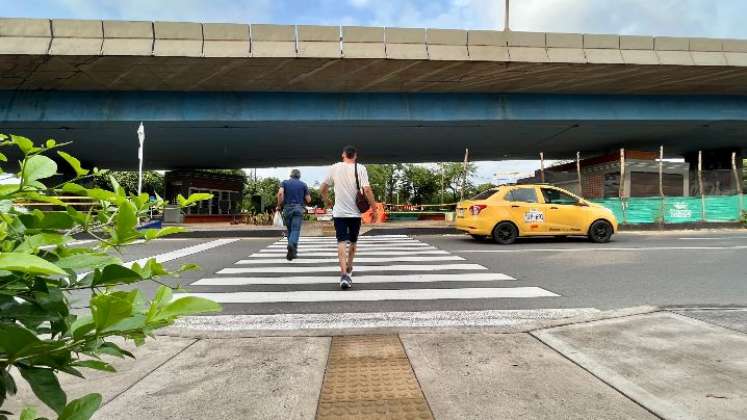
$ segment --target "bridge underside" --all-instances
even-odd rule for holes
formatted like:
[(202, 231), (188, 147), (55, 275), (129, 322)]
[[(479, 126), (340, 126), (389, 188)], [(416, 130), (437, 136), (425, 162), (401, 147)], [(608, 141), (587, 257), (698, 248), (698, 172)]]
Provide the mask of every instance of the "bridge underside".
[(587, 156), (621, 147), (652, 150), (663, 144), (668, 156), (680, 156), (699, 149), (747, 149), (747, 98), (726, 96), (614, 96), (459, 94), (368, 94), (112, 92), (2, 92), (0, 97), (0, 132), (25, 135), (38, 140), (74, 141), (69, 150), (86, 163), (114, 169), (135, 169), (137, 164), (137, 124), (145, 122), (147, 137), (145, 155), (147, 169), (196, 168), (235, 168), (325, 164), (337, 159), (341, 145), (357, 144), (365, 162), (396, 162), (459, 161), (468, 147), (472, 160), (535, 159), (541, 151), (549, 158), (571, 158), (578, 150)]

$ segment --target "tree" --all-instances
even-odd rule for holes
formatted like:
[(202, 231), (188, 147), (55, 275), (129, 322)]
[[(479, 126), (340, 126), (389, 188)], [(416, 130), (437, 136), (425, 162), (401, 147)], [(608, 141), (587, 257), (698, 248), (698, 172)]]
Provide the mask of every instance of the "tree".
[(438, 176), (431, 170), (421, 165), (413, 164), (404, 164), (401, 184), (403, 188), (408, 194), (408, 201), (413, 204), (427, 204), (433, 202), (437, 191), (439, 191), (439, 183)]
[(462, 186), (466, 175), (466, 182), (464, 182), (465, 196), (467, 196), (467, 192), (472, 186), (470, 178), (476, 171), (476, 166), (472, 163), (468, 163), (466, 173), (465, 172), (464, 164), (459, 162), (453, 162), (449, 163), (442, 163), (441, 166), (443, 173), (446, 188), (452, 192), (452, 202), (456, 202), (460, 199)]
[[(149, 302), (133, 284), (166, 276), (174, 276), (197, 267), (188, 264), (171, 272), (153, 258), (142, 264), (124, 265), (114, 251), (140, 240), (151, 241), (183, 230), (175, 227), (137, 230), (138, 218), (145, 215), (152, 205), (147, 194), (129, 195), (114, 177), (110, 177), (111, 190), (84, 187), (79, 183), (102, 173), (85, 170), (77, 159), (60, 150), (63, 145), (48, 139), (43, 146), (37, 146), (26, 137), (0, 135), (0, 147), (17, 147), (23, 156), (16, 183), (0, 185), (0, 337), (0, 419), (12, 414), (1, 410), (6, 398), (15, 394), (17, 388), (13, 371), (18, 371), (39, 399), (62, 419), (88, 420), (101, 405), (101, 394), (92, 393), (70, 402), (56, 377), (62, 372), (80, 377), (89, 369), (112, 372), (114, 368), (100, 356), (135, 357), (110, 339), (120, 337), (140, 345), (157, 329), (170, 325), (178, 316), (221, 310), (217, 303), (195, 297), (172, 298), (172, 288), (162, 285)], [(77, 174), (73, 180), (51, 187), (45, 185), (58, 171), (57, 163), (46, 155), (54, 152)], [(71, 312), (70, 292), (81, 289), (90, 289), (91, 295), (87, 313)], [(94, 203), (88, 210), (82, 211), (64, 203), (57, 196), (73, 194), (86, 197)], [(99, 239), (95, 247), (69, 246), (76, 233), (86, 233)], [(185, 207), (212, 196), (208, 194), (198, 194), (186, 198), (178, 196), (178, 205)], [(25, 209), (17, 203), (43, 203), (58, 210)], [(19, 416), (24, 420), (37, 418), (35, 409), (28, 407)], [(163, 208), (166, 204), (161, 200), (154, 204)], [(0, 152), (0, 161), (7, 162), (6, 156)], [(127, 291), (117, 288), (125, 285), (130, 286)]]
[(394, 195), (401, 180), (401, 174), (403, 166), (400, 164), (371, 164), (366, 166), (370, 183), (376, 198), (380, 201), (392, 203), (394, 200)]
[[(138, 172), (134, 171), (104, 171), (92, 177), (92, 186), (106, 189), (113, 190), (114, 186), (111, 181), (112, 178), (129, 193), (137, 193), (138, 177)], [(143, 178), (142, 191), (151, 195), (157, 195), (162, 196), (164, 193), (164, 176), (157, 172), (153, 171), (143, 171)]]
[[(262, 212), (269, 208), (274, 208), (277, 204), (277, 200), (276, 196), (280, 186), (279, 178), (270, 177), (266, 178), (260, 178), (256, 180), (250, 179), (247, 182), (246, 193), (245, 197), (250, 201), (245, 204), (244, 208), (253, 210), (255, 212)], [(261, 209), (255, 209), (251, 204), (251, 197), (255, 195), (260, 195), (265, 208)]]

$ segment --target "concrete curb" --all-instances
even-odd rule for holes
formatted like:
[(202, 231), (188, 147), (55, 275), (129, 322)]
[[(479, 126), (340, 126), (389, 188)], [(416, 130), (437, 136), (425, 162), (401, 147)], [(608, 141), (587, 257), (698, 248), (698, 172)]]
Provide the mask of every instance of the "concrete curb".
[(163, 336), (204, 339), (209, 338), (280, 337), (318, 337), (348, 335), (446, 333), (478, 334), (483, 333), (496, 333), (500, 334), (521, 333), (562, 326), (650, 313), (661, 311), (657, 306), (639, 306), (609, 311), (599, 311), (591, 308), (569, 309), (485, 311), (460, 311), (397, 313), (339, 314), (313, 314), (249, 315), (198, 316), (182, 318), (173, 326), (160, 330), (155, 334)]

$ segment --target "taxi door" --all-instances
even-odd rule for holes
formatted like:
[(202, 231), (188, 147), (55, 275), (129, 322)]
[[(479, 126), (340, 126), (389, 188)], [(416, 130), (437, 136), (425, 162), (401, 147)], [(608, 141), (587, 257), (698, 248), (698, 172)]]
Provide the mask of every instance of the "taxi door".
[(544, 220), (544, 214), (541, 208), (542, 204), (538, 198), (537, 186), (518, 186), (507, 192), (505, 199), (508, 203), (509, 210), (513, 221), (519, 228), (521, 235), (543, 234), (546, 230)]
[(584, 218), (582, 216), (583, 208), (578, 206), (579, 199), (561, 190), (555, 188), (540, 186), (541, 193), (544, 203), (542, 207), (545, 213), (545, 217), (546, 231), (551, 234), (564, 233), (572, 234), (581, 232), (581, 227), (580, 225)]

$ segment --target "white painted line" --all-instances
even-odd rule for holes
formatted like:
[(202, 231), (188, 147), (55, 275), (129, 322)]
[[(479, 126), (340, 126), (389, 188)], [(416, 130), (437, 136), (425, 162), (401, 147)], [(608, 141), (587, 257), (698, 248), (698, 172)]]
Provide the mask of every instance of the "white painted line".
[[(157, 262), (161, 263), (170, 261), (205, 251), (214, 248), (241, 240), (238, 238), (232, 238), (230, 239), (220, 239), (180, 249), (165, 253), (147, 257), (136, 260), (123, 263), (124, 266), (131, 267), (136, 263), (141, 266), (151, 259), (155, 258)], [(90, 273), (90, 271), (78, 273), (77, 278), (80, 280)]]
[(653, 251), (693, 251), (734, 250), (747, 249), (747, 244), (740, 246), (671, 246), (649, 247), (611, 247), (603, 246), (567, 248), (527, 248), (505, 249), (492, 249), (488, 250), (478, 249), (471, 249), (457, 250), (452, 252), (459, 253), (524, 253), (547, 252), (630, 252)]
[[(444, 256), (402, 256), (380, 257), (355, 257), (355, 263), (375, 263), (398, 262), (423, 262), (446, 261), (464, 261), (464, 258), (456, 255), (448, 255)], [(339, 258), (298, 258), (288, 262), (285, 258), (254, 258), (256, 259), (240, 260), (234, 264), (243, 265), (276, 264), (304, 264), (327, 263), (337, 263)]]
[(170, 261), (187, 256), (196, 254), (214, 248), (222, 246), (239, 241), (239, 238), (228, 238), (224, 239), (219, 239), (176, 250), (154, 256), (151, 256), (137, 260), (125, 263), (126, 266), (129, 267), (136, 263), (142, 265), (151, 259), (155, 258), (157, 262), (161, 263)]
[[(478, 264), (433, 264), (429, 265), (400, 265), (378, 266), (355, 265), (355, 272), (367, 272), (380, 271), (384, 272), (397, 271), (429, 271), (462, 270), (487, 270), (487, 268)], [(323, 272), (339, 272), (340, 268), (334, 264), (329, 266), (295, 266), (273, 267), (257, 267), (225, 268), (217, 272), (217, 274), (237, 274), (260, 273), (278, 273), (285, 274), (300, 273)]]
[[(448, 255), (448, 251), (438, 250), (422, 250), (416, 249), (414, 250), (407, 249), (398, 251), (383, 250), (379, 251), (363, 250), (359, 250), (356, 252), (356, 256), (384, 256), (407, 255)], [(274, 258), (285, 255), (287, 251), (285, 250), (263, 250), (261, 251), (250, 255), (250, 258)], [(303, 250), (299, 250), (299, 257), (335, 257), (338, 255), (336, 251), (316, 251), (306, 252)]]
[[(375, 236), (359, 236), (358, 239), (361, 240), (390, 240), (409, 239), (413, 239), (406, 235), (377, 235)], [(321, 237), (305, 236), (301, 236), (299, 239), (302, 241), (317, 241), (332, 240), (336, 240), (336, 237), (332, 236)], [(285, 237), (280, 240), (287, 240), (287, 237)]]
[(723, 236), (721, 237), (682, 237), (677, 239), (682, 240), (732, 240), (737, 239), (735, 240), (747, 239), (747, 236)]
[[(407, 239), (405, 240), (386, 240), (368, 241), (364, 241), (358, 240), (357, 243), (361, 244), (382, 245), (386, 244), (401, 245), (405, 245), (413, 243), (423, 243), (417, 240), (411, 239)], [(338, 240), (312, 241), (304, 241), (302, 240), (298, 242), (302, 244), (313, 245), (334, 245), (338, 244)], [(280, 241), (277, 241), (273, 244), (280, 245), (286, 245), (288, 242), (284, 240)]]
[[(402, 244), (402, 245), (414, 243), (422, 243), (421, 241), (413, 239), (405, 239), (401, 240), (374, 240), (376, 241), (368, 240), (366, 241), (362, 240), (358, 240), (357, 243), (366, 244), (374, 244), (378, 245), (385, 244)], [(299, 240), (299, 243), (303, 244), (318, 245), (335, 245), (340, 241), (334, 240), (313, 241), (309, 241)], [(273, 244), (284, 245), (289, 242), (285, 240), (279, 240)]]
[(496, 310), (472, 311), (441, 311), (341, 313), (293, 314), (256, 315), (234, 315), (190, 316), (177, 319), (174, 327), (206, 332), (267, 331), (280, 331), (286, 334), (290, 331), (307, 330), (340, 330), (399, 328), (427, 328), (431, 330), (435, 328), (503, 327), (514, 333), (517, 328), (535, 328), (544, 326), (544, 322), (569, 319), (580, 320), (590, 320), (601, 311), (594, 308), (575, 308), (571, 309)]
[(186, 296), (195, 296), (209, 299), (219, 303), (283, 303), (316, 302), (374, 301), (405, 300), (479, 299), (504, 298), (522, 298), (555, 297), (559, 295), (538, 287), (517, 287), (515, 288), (475, 288), (453, 289), (424, 289), (378, 290), (316, 291), (268, 292), (203, 293), (196, 293), (174, 294), (174, 299)]
[[(401, 248), (415, 248), (419, 247), (424, 248), (433, 247), (432, 245), (420, 242), (415, 242), (407, 244), (357, 244), (357, 248), (362, 249), (378, 249)], [(299, 244), (299, 249), (337, 249), (338, 245), (337, 243), (321, 245), (315, 244), (304, 244)], [(268, 249), (286, 249), (288, 245), (282, 244), (273, 244), (266, 247)]]
[[(354, 284), (397, 283), (418, 283), (441, 282), (477, 282), (500, 281), (509, 281), (516, 280), (512, 277), (501, 273), (459, 273), (455, 274), (428, 274), (388, 275), (367, 275), (355, 276)], [(339, 276), (299, 276), (295, 277), (225, 277), (203, 278), (191, 284), (191, 286), (232, 286), (255, 285), (288, 285), (311, 284), (336, 284), (339, 280)]]

